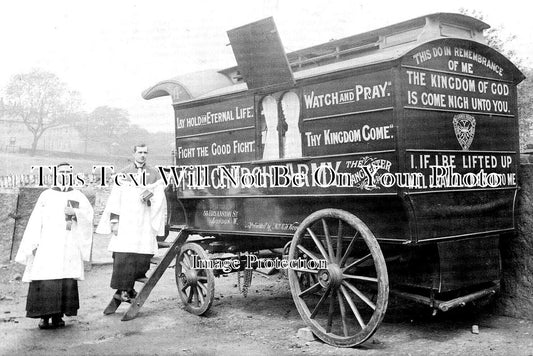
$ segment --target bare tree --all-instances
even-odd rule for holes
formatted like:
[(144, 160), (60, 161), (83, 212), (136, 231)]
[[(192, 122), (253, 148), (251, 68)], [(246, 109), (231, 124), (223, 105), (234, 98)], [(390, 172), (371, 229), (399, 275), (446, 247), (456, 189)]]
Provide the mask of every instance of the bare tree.
[(531, 137), (531, 130), (533, 127), (533, 68), (524, 68), (523, 72), (526, 78), (518, 87), (518, 107), (520, 138), (522, 147), (529, 146), (533, 143)]
[(97, 152), (103, 150), (111, 154), (115, 153), (115, 147), (123, 144), (130, 125), (128, 111), (120, 108), (105, 106), (101, 106), (96, 108), (90, 113), (85, 116), (85, 121), (81, 121), (76, 125), (82, 137), (85, 137), (86, 145), (86, 149)]
[(79, 109), (81, 104), (80, 94), (69, 89), (55, 74), (36, 69), (28, 73), (19, 74), (12, 77), (7, 86), (5, 92), (6, 96), (5, 113), (9, 116), (20, 119), (26, 126), (33, 136), (33, 140), (31, 150), (31, 155), (34, 155), (39, 140), (45, 131), (51, 128), (73, 123), (78, 120)]
[[(513, 50), (509, 48), (509, 44), (516, 40), (516, 35), (507, 33), (502, 25), (485, 30), (484, 35), (487, 41), (487, 45), (501, 53), (514, 63), (524, 74), (526, 78), (523, 82), (518, 85), (518, 92), (517, 96), (520, 139), (520, 145), (523, 149), (531, 140), (531, 130), (533, 126), (533, 68), (526, 67), (522, 58)], [(460, 8), (460, 13), (471, 16), (483, 21), (484, 17), (482, 11)]]

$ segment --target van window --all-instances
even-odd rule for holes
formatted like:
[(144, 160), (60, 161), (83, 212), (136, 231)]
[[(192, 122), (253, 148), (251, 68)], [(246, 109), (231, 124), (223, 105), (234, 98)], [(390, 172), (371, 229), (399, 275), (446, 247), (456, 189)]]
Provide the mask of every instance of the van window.
[(283, 145), (283, 154), (284, 158), (302, 157), (302, 147), (300, 127), (300, 101), (297, 94), (293, 92), (286, 92), (281, 99), (281, 104), (284, 120), (287, 125), (286, 130), (282, 139)]
[(300, 100), (296, 93), (291, 91), (280, 95), (280, 93), (266, 96), (261, 102), (261, 143), (263, 150), (262, 160), (273, 160), (283, 158), (295, 158), (302, 156), (302, 148), (300, 124)]
[(273, 96), (268, 95), (262, 101), (262, 114), (264, 118), (264, 127), (262, 127), (261, 138), (261, 142), (263, 146), (263, 160), (271, 160), (280, 158), (279, 151), (279, 138), (277, 128), (279, 119), (278, 117), (277, 103)]

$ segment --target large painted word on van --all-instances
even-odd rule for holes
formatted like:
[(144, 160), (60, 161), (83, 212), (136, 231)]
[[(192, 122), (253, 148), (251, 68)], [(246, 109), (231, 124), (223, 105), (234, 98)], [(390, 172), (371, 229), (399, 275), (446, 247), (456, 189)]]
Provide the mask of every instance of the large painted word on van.
[(302, 93), (303, 105), (303, 119), (306, 119), (343, 114), (350, 114), (389, 107), (392, 105), (392, 79), (389, 71), (382, 71), (369, 74), (348, 77), (303, 87)]

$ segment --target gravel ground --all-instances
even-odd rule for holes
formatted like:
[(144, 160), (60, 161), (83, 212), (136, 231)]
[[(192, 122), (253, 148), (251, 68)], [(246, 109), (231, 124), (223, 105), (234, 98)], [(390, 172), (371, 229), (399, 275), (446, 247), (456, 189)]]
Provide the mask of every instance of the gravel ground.
[[(0, 267), (0, 332), (1, 338), (0, 355), (185, 355), (220, 354), (224, 355), (245, 354), (289, 355), (293, 354), (324, 355), (533, 355), (533, 322), (489, 314), (490, 308), (467, 308), (437, 315), (433, 318), (428, 308), (392, 299), (384, 322), (374, 336), (360, 347), (351, 349), (340, 349), (322, 343), (298, 338), (298, 329), (305, 327), (296, 310), (291, 297), (287, 280), (279, 275), (266, 276), (256, 273), (247, 299), (238, 293), (235, 274), (216, 279), (215, 301), (206, 316), (200, 317), (189, 314), (183, 309), (178, 297), (172, 269), (167, 270), (136, 318), (124, 323), (120, 319), (127, 307), (121, 306), (115, 315), (105, 316), (101, 313), (112, 294), (109, 284), (111, 265), (94, 266), (87, 272), (86, 280), (80, 283), (80, 308), (78, 316), (66, 318), (67, 327), (59, 330), (39, 330), (35, 319), (25, 318), (25, 300), (28, 285), (19, 281), (22, 265), (11, 264)], [(472, 333), (472, 325), (478, 325), (479, 334)]]

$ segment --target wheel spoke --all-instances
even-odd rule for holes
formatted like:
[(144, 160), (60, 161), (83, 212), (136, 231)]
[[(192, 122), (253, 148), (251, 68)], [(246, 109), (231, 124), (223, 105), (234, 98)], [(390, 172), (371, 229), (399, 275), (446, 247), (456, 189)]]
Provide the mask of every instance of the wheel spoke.
[(320, 259), (313, 253), (301, 245), (297, 245), (297, 248), (305, 254), (312, 258), (314, 260), (319, 261)]
[(344, 303), (342, 299), (342, 297), (337, 291), (336, 295), (337, 294), (339, 305), (341, 316), (343, 328), (344, 336), (348, 336), (348, 328), (346, 320), (346, 313)]
[[(193, 257), (192, 255), (188, 255), (187, 257), (189, 265), (191, 269), (196, 269), (194, 268), (195, 266), (193, 262)], [(199, 257), (200, 256), (196, 256), (197, 260)]]
[(185, 262), (185, 266), (186, 265), (188, 269), (191, 269), (190, 259), (189, 261), (188, 256), (186, 253), (183, 255), (183, 259), (182, 260), (184, 264)]
[(373, 277), (369, 277), (356, 275), (352, 275), (344, 274), (343, 272), (343, 278), (346, 279), (356, 279), (356, 280), (372, 282), (378, 283), (378, 279)]
[(344, 272), (357, 265), (358, 265), (372, 257), (371, 253), (368, 254), (360, 258), (353, 262), (349, 265), (343, 268), (343, 272)]
[(292, 268), (293, 271), (306, 273), (317, 274), (318, 274), (318, 270), (313, 270), (302, 268)]
[(184, 260), (180, 261), (180, 265), (181, 265), (183, 270), (186, 271), (190, 269), (187, 265), (185, 265), (187, 264), (182, 261)]
[(356, 233), (350, 242), (340, 262), (339, 261), (339, 265), (342, 269), (342, 267), (351, 253), (352, 250), (355, 244), (355, 241), (357, 237), (359, 234), (359, 232), (356, 232)]
[(303, 297), (307, 295), (315, 292), (321, 289), (321, 287), (320, 283), (317, 283), (312, 286), (308, 288), (299, 294), (299, 297)]
[(343, 224), (341, 219), (339, 219), (338, 224), (337, 244), (337, 252), (336, 257), (337, 263), (341, 263), (340, 262), (342, 255), (342, 240)]
[(316, 305), (310, 316), (310, 319), (313, 319), (316, 315), (318, 312), (320, 307), (327, 298), (329, 295), (331, 291), (331, 287), (330, 289), (329, 285), (325, 291), (325, 292)]
[(188, 269), (192, 268), (191, 267), (191, 264), (189, 262), (189, 258), (188, 260), (187, 255), (183, 255), (183, 257), (180, 262), (180, 263), (183, 262), (187, 268)]
[(344, 287), (341, 284), (340, 288), (342, 292), (356, 318), (362, 329), (364, 329), (366, 326), (358, 310), (353, 301)]
[(318, 238), (310, 228), (307, 228), (308, 233), (310, 234), (313, 240), (317, 246), (319, 250), (325, 259), (329, 262), (331, 262), (330, 258), (329, 257), (322, 244)]
[(198, 276), (197, 279), (198, 281), (207, 282), (208, 282), (208, 278), (205, 276)]
[(204, 304), (205, 301), (202, 291), (198, 285), (196, 287), (197, 291), (197, 295), (199, 298), (201, 304)]
[(199, 306), (199, 302), (198, 293), (195, 287), (193, 286), (191, 286), (191, 288), (194, 298), (193, 297), (193, 302), (197, 307)]
[(323, 227), (326, 243), (328, 250), (328, 251), (330, 258), (330, 262), (333, 262), (335, 258), (335, 254), (333, 248), (333, 246), (331, 242), (331, 238), (329, 232), (325, 219), (321, 219)]
[(319, 282), (318, 275), (319, 274), (311, 274), (309, 275), (311, 280), (312, 280), (312, 283), (317, 283)]
[(203, 283), (199, 281), (197, 283), (198, 285), (205, 295), (207, 295), (207, 289)]
[(186, 291), (188, 287), (189, 289), (190, 285), (186, 285), (181, 289), (182, 293), (183, 293), (187, 295)]
[(330, 298), (330, 302), (328, 314), (328, 319), (326, 327), (326, 333), (330, 333), (331, 331), (333, 320), (334, 307), (335, 301), (333, 295)]
[(188, 296), (187, 303), (190, 304), (192, 302), (194, 294), (194, 289), (192, 288), (190, 288), (190, 294)]
[(341, 283), (350, 289), (350, 290), (362, 300), (373, 310), (376, 310), (376, 305), (358, 289), (350, 283), (348, 281), (344, 281)]

